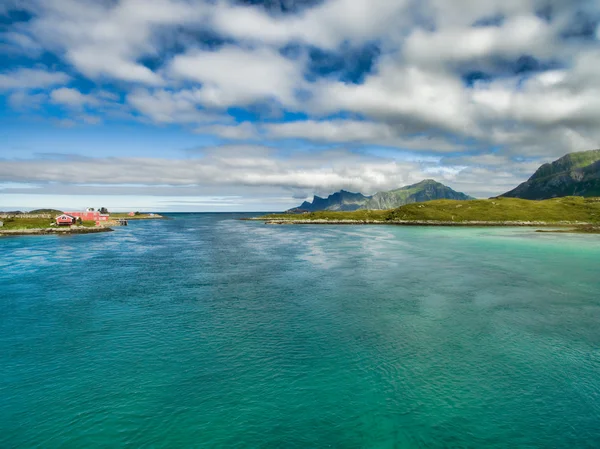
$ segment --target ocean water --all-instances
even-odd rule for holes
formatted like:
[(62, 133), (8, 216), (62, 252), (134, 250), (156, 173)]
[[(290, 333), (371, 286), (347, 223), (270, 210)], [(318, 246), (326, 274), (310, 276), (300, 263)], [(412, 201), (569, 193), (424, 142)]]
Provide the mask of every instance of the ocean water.
[(78, 448), (111, 447), (178, 448), (600, 448), (600, 236), (537, 234), (528, 229), (510, 229), (329, 226), (272, 226), (240, 221), (232, 214), (185, 214), (168, 221), (138, 222), (109, 234), (69, 236), (12, 237), (0, 239), (0, 448)]

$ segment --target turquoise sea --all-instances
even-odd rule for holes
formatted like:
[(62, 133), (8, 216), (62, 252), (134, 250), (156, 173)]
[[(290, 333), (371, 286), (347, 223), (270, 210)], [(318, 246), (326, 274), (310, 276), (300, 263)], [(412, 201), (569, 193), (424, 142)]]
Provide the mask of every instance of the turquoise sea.
[(528, 229), (432, 228), (380, 226), (272, 226), (236, 220), (241, 214), (174, 214), (174, 220), (137, 222), (108, 234), (70, 236), (10, 237), (0, 238), (0, 448), (485, 448), (600, 448), (600, 236), (537, 234)]

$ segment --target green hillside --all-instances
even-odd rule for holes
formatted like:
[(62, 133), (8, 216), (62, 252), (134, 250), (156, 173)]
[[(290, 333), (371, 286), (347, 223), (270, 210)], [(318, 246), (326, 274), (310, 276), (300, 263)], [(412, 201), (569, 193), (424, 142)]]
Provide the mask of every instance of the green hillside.
[(502, 195), (504, 197), (510, 197), (537, 200), (559, 197), (574, 196), (595, 197), (600, 196), (600, 149), (569, 154), (553, 162), (542, 165), (531, 177), (531, 178), (514, 189)]
[(315, 196), (312, 202), (305, 202), (297, 208), (290, 209), (287, 213), (298, 213), (324, 211), (345, 211), (368, 210), (383, 210), (395, 208), (406, 204), (441, 199), (466, 200), (474, 198), (456, 191), (434, 180), (428, 179), (416, 184), (385, 192), (380, 192), (370, 197), (359, 193), (348, 192), (343, 190), (335, 193), (326, 198)]
[(364, 208), (369, 209), (377, 209), (382, 210), (395, 208), (407, 204), (443, 199), (458, 200), (468, 200), (473, 198), (460, 192), (457, 192), (450, 188), (436, 181), (429, 179), (420, 182), (416, 184), (387, 192), (376, 193), (371, 199), (366, 202)]
[(33, 210), (27, 213), (32, 215), (37, 214), (39, 215), (44, 214), (54, 215), (55, 216), (63, 214), (63, 211), (52, 209), (36, 209), (38, 210)]
[(534, 201), (511, 198), (496, 198), (484, 200), (457, 201), (453, 200), (440, 200), (411, 204), (387, 211), (323, 212), (308, 213), (297, 216), (286, 214), (268, 215), (260, 218), (267, 221), (274, 220), (283, 222), (306, 221), (336, 221), (343, 220), (389, 222), (453, 222), (459, 224), (463, 222), (543, 222), (548, 224), (570, 222), (600, 223), (600, 198), (565, 197), (541, 201)]

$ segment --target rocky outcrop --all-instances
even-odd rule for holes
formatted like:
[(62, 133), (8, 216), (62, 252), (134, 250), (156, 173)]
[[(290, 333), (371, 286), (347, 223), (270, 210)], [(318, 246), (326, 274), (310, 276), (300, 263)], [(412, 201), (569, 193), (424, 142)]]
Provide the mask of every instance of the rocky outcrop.
[(355, 193), (342, 190), (341, 191), (333, 194), (326, 198), (322, 198), (318, 196), (314, 196), (313, 201), (309, 202), (306, 201), (296, 208), (289, 210), (290, 213), (297, 213), (321, 211), (325, 210), (334, 211), (354, 211), (363, 206), (370, 197), (365, 196), (360, 193)]

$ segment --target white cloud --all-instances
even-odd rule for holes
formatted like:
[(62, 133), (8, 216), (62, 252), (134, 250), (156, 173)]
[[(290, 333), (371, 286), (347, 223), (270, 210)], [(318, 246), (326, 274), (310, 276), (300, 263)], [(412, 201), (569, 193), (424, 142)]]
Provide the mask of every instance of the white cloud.
[(70, 107), (79, 108), (89, 104), (96, 104), (97, 100), (91, 96), (83, 94), (78, 90), (73, 88), (63, 88), (65, 87), (53, 90), (50, 94), (51, 101), (54, 103), (65, 105)]
[(138, 82), (153, 85), (163, 84), (161, 77), (139, 62), (142, 57), (157, 55), (160, 48), (154, 38), (163, 29), (180, 25), (198, 20), (203, 14), (202, 3), (192, 4), (186, 1), (166, 0), (123, 0), (115, 2), (98, 2), (74, 0), (52, 0), (38, 4), (36, 11), (40, 14), (30, 23), (29, 30), (46, 48), (61, 54), (82, 73), (93, 78), (105, 76), (131, 82)]
[(127, 102), (136, 110), (157, 123), (171, 123), (198, 124), (223, 120), (220, 116), (205, 111), (201, 109), (201, 94), (199, 89), (173, 91), (161, 89), (157, 90), (136, 89), (127, 96)]
[(174, 186), (207, 185), (237, 186), (239, 193), (243, 194), (245, 187), (268, 187), (292, 189), (309, 189), (315, 191), (332, 191), (345, 188), (372, 193), (379, 190), (399, 187), (424, 178), (417, 162), (400, 162), (385, 158), (357, 154), (343, 150), (327, 151), (316, 154), (301, 152), (284, 154), (275, 149), (264, 147), (234, 146), (224, 146), (202, 150), (198, 158), (181, 160), (149, 158), (82, 158), (55, 160), (42, 159), (34, 160), (3, 160), (0, 166), (0, 182), (46, 183), (116, 185), (170, 185)]
[(249, 122), (245, 122), (235, 125), (213, 125), (203, 126), (196, 128), (195, 132), (205, 134), (211, 134), (216, 135), (224, 139), (239, 140), (245, 140), (256, 139), (259, 137), (259, 133), (256, 127)]
[(169, 73), (176, 78), (194, 81), (203, 85), (198, 93), (200, 101), (207, 106), (221, 108), (232, 106), (242, 106), (262, 101), (274, 100), (289, 105), (295, 103), (294, 90), (303, 86), (302, 73), (300, 63), (284, 57), (277, 51), (265, 48), (259, 49), (244, 49), (232, 46), (227, 46), (215, 51), (191, 51), (185, 54), (176, 56), (170, 64)]
[(403, 26), (409, 23), (410, 14), (407, 8), (410, 2), (403, 0), (329, 0), (298, 15), (276, 18), (254, 7), (246, 6), (233, 7), (222, 1), (213, 12), (212, 21), (215, 28), (221, 32), (237, 39), (281, 45), (296, 41), (331, 49), (334, 49), (344, 42), (359, 43), (375, 39), (388, 34), (400, 32)]
[(33, 94), (25, 90), (18, 90), (10, 94), (8, 98), (9, 103), (12, 108), (17, 110), (22, 111), (30, 109), (38, 109), (41, 105), (47, 101), (48, 97), (46, 93), (37, 93)]
[(329, 114), (341, 110), (349, 111), (366, 116), (378, 121), (392, 123), (401, 128), (408, 134), (425, 131), (434, 132), (441, 130), (455, 132), (465, 135), (472, 135), (477, 125), (474, 119), (469, 94), (458, 77), (443, 73), (430, 72), (417, 67), (401, 65), (396, 59), (390, 57), (380, 62), (377, 73), (368, 77), (363, 84), (357, 85), (338, 82), (321, 82), (317, 84), (311, 106), (314, 113)]
[[(497, 193), (521, 180), (532, 163), (557, 157), (567, 152), (597, 147), (600, 136), (600, 56), (597, 40), (561, 39), (561, 33), (575, 22), (579, 8), (589, 16), (600, 12), (599, 2), (555, 0), (423, 0), (326, 0), (297, 14), (272, 14), (257, 6), (241, 6), (228, 1), (160, 0), (33, 0), (26, 3), (34, 17), (1, 35), (5, 44), (31, 55), (44, 50), (52, 53), (73, 72), (98, 84), (88, 95), (66, 85), (71, 79), (68, 74), (43, 68), (12, 69), (0, 75), (0, 89), (10, 91), (9, 103), (16, 108), (39, 105), (48, 100), (71, 107), (70, 116), (62, 121), (63, 125), (100, 120), (105, 115), (124, 117), (132, 110), (138, 119), (159, 124), (183, 124), (195, 131), (234, 140), (266, 140), (301, 139), (318, 144), (345, 144), (357, 148), (374, 145), (413, 150), (414, 154), (461, 153), (466, 159), (408, 165), (344, 153), (308, 152), (305, 158), (275, 151), (251, 156), (220, 149), (222, 157), (209, 152), (200, 162), (145, 160), (94, 161), (119, 173), (120, 167), (140, 165), (146, 179), (162, 179), (168, 182), (205, 182), (219, 184), (280, 186), (280, 188), (324, 191), (342, 186), (367, 191), (406, 184), (432, 172), (472, 193), (488, 191)], [(335, 74), (308, 77), (311, 45), (332, 55), (334, 70), (339, 56), (375, 43), (380, 54), (357, 83), (338, 80)], [(302, 113), (308, 117), (288, 123), (270, 123), (260, 107)], [(232, 107), (252, 108), (258, 122), (237, 124), (223, 112)], [(510, 73), (520, 56), (536, 57), (538, 71), (521, 74)], [(467, 86), (461, 75), (471, 71), (483, 71), (490, 79)], [(543, 6), (551, 5), (552, 18), (539, 18), (537, 12)], [(211, 48), (200, 36), (204, 33), (214, 33), (216, 44)], [(95, 174), (80, 161), (82, 172), (95, 179)], [(536, 159), (532, 162), (515, 162), (516, 156)], [(101, 85), (120, 92), (98, 91)], [(160, 170), (173, 170), (174, 175), (160, 175)], [(500, 147), (493, 155), (487, 148)], [(116, 106), (124, 97), (126, 105)]]
[(291, 198), (298, 192), (307, 192), (325, 195), (344, 189), (370, 194), (411, 184), (432, 177), (460, 191), (483, 197), (497, 195), (511, 189), (530, 176), (541, 163), (552, 160), (546, 157), (524, 162), (505, 155), (446, 156), (441, 161), (397, 160), (387, 157), (363, 154), (343, 149), (316, 152), (300, 151), (291, 152), (263, 146), (229, 145), (198, 150), (185, 159), (139, 158), (70, 158), (2, 160), (0, 166), (0, 183), (53, 184), (48, 193), (90, 194), (94, 193), (115, 194), (128, 191), (151, 195), (217, 195), (269, 197), (281, 195)]
[(548, 23), (537, 17), (532, 15), (515, 17), (508, 20), (501, 26), (447, 28), (442, 30), (428, 31), (417, 29), (406, 39), (404, 46), (404, 53), (409, 62), (435, 65), (480, 60), (487, 60), (495, 57), (516, 58), (524, 54), (545, 58), (556, 54), (556, 48), (553, 37), (553, 31)]
[(267, 124), (263, 128), (269, 138), (280, 138), (303, 139), (316, 142), (354, 143), (359, 144), (373, 144), (396, 147), (411, 150), (425, 150), (431, 152), (449, 152), (465, 150), (465, 146), (449, 142), (448, 140), (425, 135), (409, 136), (403, 136), (403, 129), (389, 124), (354, 120), (345, 120), (337, 119), (317, 121), (312, 120)]
[(67, 83), (70, 79), (70, 76), (61, 72), (49, 71), (45, 69), (37, 68), (20, 68), (5, 72), (0, 74), (0, 90), (29, 89), (46, 88), (55, 85)]
[(13, 32), (0, 33), (0, 41), (5, 42), (0, 47), (4, 49), (7, 53), (17, 53), (21, 52), (33, 57), (37, 57), (42, 51), (42, 46), (29, 35), (22, 33), (13, 31)]

